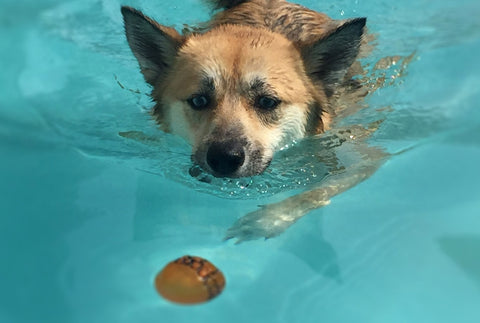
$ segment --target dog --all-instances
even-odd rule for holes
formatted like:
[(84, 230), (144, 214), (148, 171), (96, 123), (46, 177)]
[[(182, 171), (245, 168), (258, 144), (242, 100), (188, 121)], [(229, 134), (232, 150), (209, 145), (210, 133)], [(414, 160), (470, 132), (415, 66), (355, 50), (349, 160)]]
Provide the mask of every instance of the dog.
[[(389, 155), (382, 150), (368, 145), (364, 142), (377, 127), (379, 123), (346, 129), (336, 126), (337, 118), (345, 114), (338, 102), (345, 96), (361, 98), (367, 93), (352, 77), (359, 56), (367, 45), (366, 18), (335, 20), (326, 15), (283, 0), (216, 0), (211, 2), (218, 11), (210, 21), (198, 29), (182, 34), (170, 27), (162, 25), (135, 9), (124, 6), (120, 9), (123, 15), (127, 41), (138, 62), (145, 81), (153, 87), (152, 96), (155, 103), (151, 113), (163, 131), (179, 135), (192, 145), (192, 162), (214, 176), (234, 178), (255, 176), (265, 171), (277, 151), (293, 141), (327, 132), (338, 140), (349, 143), (362, 157), (358, 163), (328, 175), (319, 186), (276, 203), (263, 206), (241, 218), (227, 231), (226, 239), (236, 238), (237, 242), (260, 238), (270, 238), (279, 234), (308, 212), (328, 204), (332, 197), (352, 187), (372, 175)], [(329, 147), (319, 147), (329, 153)]]

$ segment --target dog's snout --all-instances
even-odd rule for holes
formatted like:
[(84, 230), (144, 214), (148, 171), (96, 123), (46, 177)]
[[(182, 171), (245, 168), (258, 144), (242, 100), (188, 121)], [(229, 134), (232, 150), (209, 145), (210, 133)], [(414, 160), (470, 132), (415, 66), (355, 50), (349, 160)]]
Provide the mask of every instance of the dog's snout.
[(229, 141), (231, 142), (220, 142), (211, 144), (208, 149), (206, 159), (209, 166), (213, 171), (216, 174), (220, 176), (226, 177), (234, 175), (237, 170), (243, 165), (245, 160), (245, 156), (244, 147), (238, 142)]

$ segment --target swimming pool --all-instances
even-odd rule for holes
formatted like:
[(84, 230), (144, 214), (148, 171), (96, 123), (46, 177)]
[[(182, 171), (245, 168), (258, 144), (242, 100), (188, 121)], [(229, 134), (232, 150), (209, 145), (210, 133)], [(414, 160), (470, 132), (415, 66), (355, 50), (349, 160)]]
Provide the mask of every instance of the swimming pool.
[[(476, 59), (480, 50), (480, 4), (476, 1), (373, 1), (299, 2), (336, 18), (366, 16), (370, 30), (378, 36), (372, 62), (383, 56), (416, 54), (401, 78), (368, 97), (369, 111), (387, 107), (391, 110), (374, 140), (393, 152), (414, 146), (410, 151), (394, 157), (367, 181), (332, 199), (331, 205), (308, 214), (278, 238), (242, 243), (222, 242), (225, 232), (237, 218), (261, 205), (292, 193), (287, 189), (278, 192), (238, 191), (243, 183), (229, 185), (223, 190), (188, 181), (175, 166), (188, 167), (185, 143), (160, 134), (146, 112), (151, 105), (147, 88), (125, 41), (119, 8), (122, 3), (137, 7), (166, 24), (181, 28), (184, 22), (194, 23), (208, 18), (208, 12), (199, 0), (188, 0), (178, 3), (146, 0), (130, 1), (104, 0), (3, 0), (0, 6), (0, 86), (0, 283), (0, 322), (316, 322), (477, 322), (480, 318), (480, 191), (480, 65)], [(190, 307), (177, 306), (160, 299), (153, 287), (153, 278), (165, 263), (185, 254), (204, 256), (222, 269), (228, 282), (224, 293), (208, 304)], [(126, 140), (117, 134), (126, 131), (140, 131), (174, 147), (164, 152)], [(359, 120), (369, 120), (370, 114), (359, 114)]]

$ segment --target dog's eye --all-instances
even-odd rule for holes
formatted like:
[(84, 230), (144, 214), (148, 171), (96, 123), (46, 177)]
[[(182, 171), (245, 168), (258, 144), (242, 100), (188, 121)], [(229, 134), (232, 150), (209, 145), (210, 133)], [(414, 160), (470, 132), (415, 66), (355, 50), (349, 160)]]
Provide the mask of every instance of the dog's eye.
[(261, 109), (267, 111), (269, 111), (275, 109), (280, 103), (280, 101), (278, 99), (267, 96), (262, 96), (256, 99), (256, 106)]
[(196, 110), (200, 110), (205, 108), (209, 106), (210, 102), (210, 100), (207, 96), (203, 95), (195, 95), (191, 97), (187, 100), (187, 101), (192, 108)]

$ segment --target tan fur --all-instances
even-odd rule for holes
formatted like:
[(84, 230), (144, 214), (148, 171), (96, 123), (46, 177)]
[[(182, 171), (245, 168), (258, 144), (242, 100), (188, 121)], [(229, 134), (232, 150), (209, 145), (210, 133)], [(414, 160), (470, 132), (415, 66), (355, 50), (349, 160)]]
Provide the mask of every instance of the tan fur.
[[(200, 147), (205, 139), (218, 127), (239, 121), (253, 141), (259, 144), (266, 150), (266, 159), (271, 159), (274, 153), (285, 141), (298, 139), (304, 136), (321, 133), (328, 129), (335, 115), (323, 83), (311, 79), (306, 71), (302, 52), (317, 41), (329, 35), (345, 22), (333, 20), (324, 14), (281, 0), (252, 0), (248, 1), (212, 1), (228, 8), (214, 16), (202, 33), (192, 33), (182, 37), (172, 29), (159, 24), (147, 17), (143, 16), (150, 23), (167, 35), (169, 39), (178, 49), (177, 58), (168, 71), (155, 80), (149, 62), (142, 64), (143, 58), (131, 47), (139, 61), (146, 79), (154, 86), (153, 97), (157, 103), (153, 110), (153, 115), (164, 131), (176, 133), (182, 136), (192, 144), (194, 150)], [(295, 123), (295, 129), (283, 129), (277, 124), (275, 129), (264, 125), (250, 104), (244, 100), (245, 84), (249, 78), (260, 77), (268, 81), (282, 101), (279, 111), (281, 115), (291, 118), (279, 123), (284, 125)], [(215, 79), (217, 106), (209, 111), (193, 111), (184, 102), (198, 89), (198, 85), (205, 73)], [(294, 111), (304, 119), (292, 120), (295, 116)]]
[[(164, 102), (173, 103), (183, 101), (197, 90), (197, 86), (203, 74), (207, 73), (215, 78), (216, 95), (219, 101), (215, 110), (199, 113), (187, 107), (183, 111), (188, 125), (205, 125), (196, 129), (189, 139), (194, 147), (199, 146), (197, 141), (208, 136), (214, 128), (222, 123), (226, 125), (240, 121), (245, 128), (245, 132), (264, 146), (274, 148), (276, 143), (272, 144), (279, 135), (277, 130), (264, 126), (242, 96), (249, 78), (260, 77), (268, 79), (281, 98), (287, 114), (290, 106), (300, 107), (305, 114), (308, 107), (308, 102), (317, 101), (328, 107), (327, 98), (312, 83), (305, 74), (298, 50), (281, 35), (264, 30), (234, 25), (223, 25), (207, 34), (191, 36), (179, 53), (177, 63), (172, 67), (176, 72), (162, 81), (165, 85), (160, 87), (162, 91), (155, 91), (154, 98), (158, 101), (162, 98)], [(328, 125), (329, 119), (326, 110), (324, 122), (315, 128), (315, 132), (324, 131), (323, 123)], [(163, 112), (167, 119), (172, 114), (171, 107), (166, 107)], [(172, 120), (159, 120), (161, 124), (172, 125)]]
[[(216, 8), (224, 8), (201, 28), (181, 35), (171, 28), (161, 25), (132, 8), (122, 6), (128, 42), (139, 63), (146, 81), (153, 86), (152, 96), (156, 103), (151, 113), (164, 131), (176, 133), (192, 144), (192, 161), (215, 176), (228, 177), (254, 176), (263, 172), (279, 149), (294, 140), (324, 132), (332, 126), (337, 112), (347, 116), (346, 107), (366, 94), (351, 77), (360, 70), (355, 61), (365, 46), (364, 28), (366, 19), (334, 20), (323, 14), (283, 0), (210, 0)], [(328, 204), (328, 199), (366, 178), (381, 164), (385, 154), (365, 147), (361, 150), (370, 153), (373, 162), (344, 173), (336, 184), (330, 176), (327, 185), (250, 213), (229, 230), (229, 237), (236, 237), (240, 240), (274, 236), (312, 209)]]
[(310, 44), (330, 32), (342, 23), (332, 19), (326, 15), (309, 9), (299, 5), (280, 0), (251, 0), (243, 3), (231, 9), (226, 10), (216, 15), (209, 25), (214, 28), (223, 24), (233, 24), (248, 25), (258, 27), (262, 27), (286, 36), (290, 41), (304, 45)]

